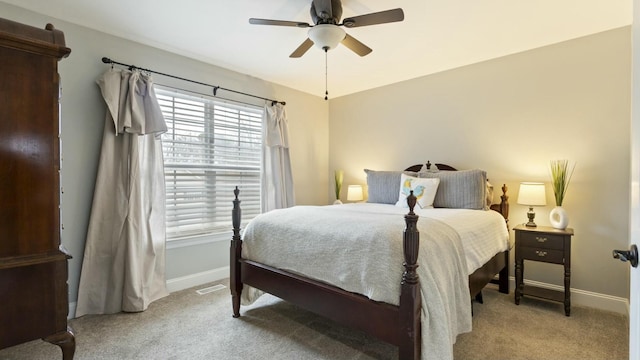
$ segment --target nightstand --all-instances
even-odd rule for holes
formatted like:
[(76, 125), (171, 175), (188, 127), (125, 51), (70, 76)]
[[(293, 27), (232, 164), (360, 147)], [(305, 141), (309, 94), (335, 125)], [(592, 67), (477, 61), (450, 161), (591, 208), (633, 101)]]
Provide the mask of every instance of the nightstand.
[[(569, 228), (562, 230), (544, 226), (530, 227), (521, 224), (514, 227), (515, 235), (515, 304), (519, 305), (521, 297), (525, 295), (538, 297), (556, 301), (563, 302), (566, 316), (570, 316), (570, 275), (571, 253), (571, 239), (574, 234), (573, 229)], [(524, 271), (524, 260), (541, 262), (564, 265), (564, 292), (536, 287), (529, 285), (525, 286), (523, 281)]]

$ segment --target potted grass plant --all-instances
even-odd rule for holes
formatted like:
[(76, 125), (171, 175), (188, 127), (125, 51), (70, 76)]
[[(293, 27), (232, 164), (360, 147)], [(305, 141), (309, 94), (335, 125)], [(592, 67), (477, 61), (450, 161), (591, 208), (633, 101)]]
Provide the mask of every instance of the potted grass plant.
[(343, 182), (343, 178), (344, 174), (343, 170), (336, 170), (334, 175), (335, 185), (335, 195), (336, 199), (333, 204), (342, 204), (341, 200), (340, 199), (340, 194)]
[(550, 213), (550, 222), (553, 227), (559, 229), (564, 229), (567, 227), (569, 219), (566, 210), (562, 207), (575, 166), (575, 162), (572, 167), (567, 160), (551, 160), (550, 165), (552, 184), (556, 206)]

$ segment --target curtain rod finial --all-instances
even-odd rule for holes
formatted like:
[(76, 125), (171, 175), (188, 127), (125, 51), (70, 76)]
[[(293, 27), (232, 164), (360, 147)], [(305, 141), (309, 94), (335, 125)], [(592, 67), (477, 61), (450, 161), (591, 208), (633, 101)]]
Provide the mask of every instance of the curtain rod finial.
[(107, 57), (102, 57), (102, 62), (106, 64), (110, 63), (113, 61)]

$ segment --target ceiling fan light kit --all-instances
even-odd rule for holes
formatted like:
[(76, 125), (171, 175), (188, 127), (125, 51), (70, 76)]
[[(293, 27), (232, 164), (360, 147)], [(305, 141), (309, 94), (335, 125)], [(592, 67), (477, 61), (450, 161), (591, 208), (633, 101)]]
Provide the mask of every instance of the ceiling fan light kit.
[(341, 28), (337, 26), (328, 24), (321, 24), (310, 28), (308, 31), (308, 35), (309, 37), (317, 47), (326, 51), (334, 48), (338, 46), (344, 39), (346, 35), (345, 31)]

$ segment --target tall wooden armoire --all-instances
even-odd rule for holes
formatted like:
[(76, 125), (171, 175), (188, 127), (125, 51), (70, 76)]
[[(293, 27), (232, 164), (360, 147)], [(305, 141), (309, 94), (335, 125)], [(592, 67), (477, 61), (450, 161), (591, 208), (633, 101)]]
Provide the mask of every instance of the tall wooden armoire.
[(60, 82), (57, 67), (59, 61), (72, 51), (65, 46), (64, 34), (48, 23), (44, 30), (0, 18), (0, 349), (40, 338), (61, 347), (64, 359), (72, 359), (75, 351), (75, 338), (67, 323), (68, 307), (68, 288), (67, 283), (69, 254), (61, 247), (60, 232), (60, 163), (59, 110)]

